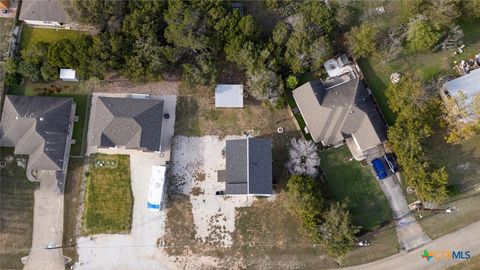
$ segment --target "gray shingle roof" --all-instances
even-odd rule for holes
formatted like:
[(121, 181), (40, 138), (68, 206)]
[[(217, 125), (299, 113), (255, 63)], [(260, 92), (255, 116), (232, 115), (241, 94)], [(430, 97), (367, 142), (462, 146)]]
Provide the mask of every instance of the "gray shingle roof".
[(272, 143), (271, 139), (247, 138), (249, 139), (227, 140), (226, 145), (226, 189), (224, 193), (234, 195), (268, 195), (272, 194)]
[(65, 9), (64, 4), (59, 0), (23, 0), (21, 6), (19, 19), (22, 20), (50, 21), (52, 22), (67, 23), (67, 13)]
[(465, 110), (471, 114), (472, 110), (471, 105), (475, 96), (480, 95), (480, 68), (479, 68), (453, 80), (449, 81), (444, 84), (444, 87), (455, 100), (458, 104), (462, 106), (466, 106), (466, 108), (460, 108)]
[(136, 149), (145, 149), (151, 151), (159, 151), (160, 147), (164, 100), (103, 97), (97, 98), (96, 111), (94, 117), (92, 138), (91, 144), (100, 147), (112, 147), (117, 146)]
[(308, 129), (312, 137), (315, 142), (321, 142), (325, 145), (337, 144), (349, 136), (353, 136), (362, 151), (379, 144), (386, 139), (385, 127), (383, 122), (366, 90), (364, 84), (358, 79), (354, 79), (326, 89), (321, 81), (314, 81), (306, 83), (293, 91), (293, 95), (305, 121)]
[(67, 98), (36, 96), (18, 96), (8, 95), (5, 100), (0, 127), (0, 146), (11, 147), (15, 147), (15, 154), (29, 155), (28, 164), (28, 168), (35, 170), (62, 170), (67, 140), (73, 102), (72, 98)]

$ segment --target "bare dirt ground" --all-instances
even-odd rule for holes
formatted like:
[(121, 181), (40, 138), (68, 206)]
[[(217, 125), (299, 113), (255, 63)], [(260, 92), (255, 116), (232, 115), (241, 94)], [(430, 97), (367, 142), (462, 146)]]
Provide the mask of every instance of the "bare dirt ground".
[(179, 82), (175, 81), (165, 81), (146, 83), (136, 83), (124, 78), (119, 77), (115, 75), (110, 75), (112, 76), (106, 78), (106, 80), (97, 86), (94, 90), (94, 92), (113, 93), (139, 93), (143, 94), (166, 95), (177, 95), (179, 90)]
[(222, 155), (222, 152), (228, 139), (237, 139), (242, 137), (236, 136), (233, 137), (229, 136), (223, 139), (213, 136), (206, 136), (204, 137), (176, 137), (174, 141), (173, 158), (173, 165), (169, 174), (170, 184), (170, 193), (177, 195), (183, 195), (188, 196), (192, 207), (193, 219), (195, 226), (195, 238), (204, 243), (228, 247), (233, 244), (231, 233), (235, 232), (235, 220), (236, 208), (250, 206), (255, 199), (250, 197), (242, 196), (233, 196), (231, 197), (214, 195), (216, 191), (225, 189), (225, 182), (217, 182), (217, 170), (225, 170), (226, 166), (225, 159)]

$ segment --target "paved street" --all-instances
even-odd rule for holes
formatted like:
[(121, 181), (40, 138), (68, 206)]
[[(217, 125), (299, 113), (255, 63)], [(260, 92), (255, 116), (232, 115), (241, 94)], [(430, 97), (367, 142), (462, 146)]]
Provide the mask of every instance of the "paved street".
[(457, 250), (469, 251), (472, 256), (478, 255), (480, 252), (480, 221), (468, 226), (460, 230), (436, 239), (425, 245), (409, 252), (402, 252), (398, 254), (381, 260), (366, 264), (352, 267), (342, 268), (344, 270), (359, 270), (363, 269), (374, 270), (394, 270), (398, 269), (405, 270), (420, 270), (424, 269), (433, 270), (437, 270), (444, 269), (449, 266), (462, 261), (457, 259), (445, 259), (433, 258), (429, 263), (422, 256), (424, 249), (430, 252), (435, 251), (446, 251)]
[(57, 188), (57, 180), (54, 173), (40, 173), (37, 178), (41, 180), (40, 187), (34, 193), (34, 221), (32, 243), (32, 247), (25, 265), (24, 269), (27, 270), (33, 269), (38, 270), (48, 270), (65, 269), (62, 248), (51, 249), (47, 249), (48, 244), (55, 247), (61, 247), (63, 234), (63, 214), (64, 204), (63, 195)]

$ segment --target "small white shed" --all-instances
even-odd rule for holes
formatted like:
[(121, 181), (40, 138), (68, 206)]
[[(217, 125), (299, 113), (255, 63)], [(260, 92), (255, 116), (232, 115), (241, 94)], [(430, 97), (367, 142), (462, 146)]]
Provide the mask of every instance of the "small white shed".
[(215, 91), (215, 107), (220, 108), (243, 108), (243, 85), (235, 84), (217, 84)]
[(74, 82), (78, 82), (79, 80), (77, 76), (76, 75), (76, 71), (72, 69), (60, 69), (60, 79), (64, 81)]

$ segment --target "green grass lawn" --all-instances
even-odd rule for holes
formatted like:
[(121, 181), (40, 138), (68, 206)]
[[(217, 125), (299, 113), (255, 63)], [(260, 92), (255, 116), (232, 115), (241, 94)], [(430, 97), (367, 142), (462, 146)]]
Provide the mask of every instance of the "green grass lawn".
[(28, 47), (37, 42), (41, 41), (49, 43), (53, 43), (59, 40), (64, 39), (75, 39), (85, 32), (76, 31), (72, 30), (56, 29), (48, 29), (40, 28), (28, 27), (24, 25), (22, 30), (20, 42), (19, 51)]
[[(6, 167), (0, 169), (0, 241), (1, 245), (0, 250), (0, 269), (22, 269), (23, 266), (20, 260), (23, 257), (28, 255), (31, 247), (33, 224), (34, 189), (39, 185), (27, 180), (25, 169), (17, 165), (17, 158), (28, 158), (25, 156), (15, 156), (15, 159), (9, 161)], [(7, 156), (13, 156), (13, 148), (0, 148), (0, 160), (6, 160)]]
[[(87, 234), (112, 233), (128, 233), (131, 228), (133, 201), (133, 197), (131, 188), (129, 155), (114, 155), (96, 154), (91, 156), (90, 168), (87, 180), (85, 199), (84, 222), (84, 229)], [(116, 167), (97, 166), (97, 161), (112, 161), (117, 163)]]
[(362, 230), (368, 231), (376, 229), (380, 225), (385, 222), (391, 220), (391, 211), (387, 200), (369, 167), (362, 167), (358, 161), (344, 162), (344, 159), (352, 157), (346, 145), (341, 147), (327, 150), (320, 152), (321, 162), (321, 167), (326, 177), (326, 184), (333, 199), (340, 201), (344, 201), (348, 198), (349, 201), (348, 206), (355, 224), (362, 226)]
[(443, 134), (441, 131), (437, 131), (430, 139), (426, 149), (429, 156), (433, 159), (435, 163), (441, 166), (445, 166), (449, 177), (449, 184), (456, 186), (457, 191), (463, 191), (468, 190), (476, 186), (480, 185), (480, 135), (477, 135), (472, 138), (461, 143), (462, 144), (453, 145), (445, 143)]
[(473, 195), (449, 202), (439, 206), (439, 208), (454, 207), (460, 210), (449, 214), (442, 211), (441, 212), (433, 213), (430, 211), (422, 211), (422, 218), (419, 218), (419, 213), (416, 213), (417, 219), (420, 223), (429, 237), (433, 239), (458, 230), (468, 225), (480, 220), (480, 194), (473, 194)]

